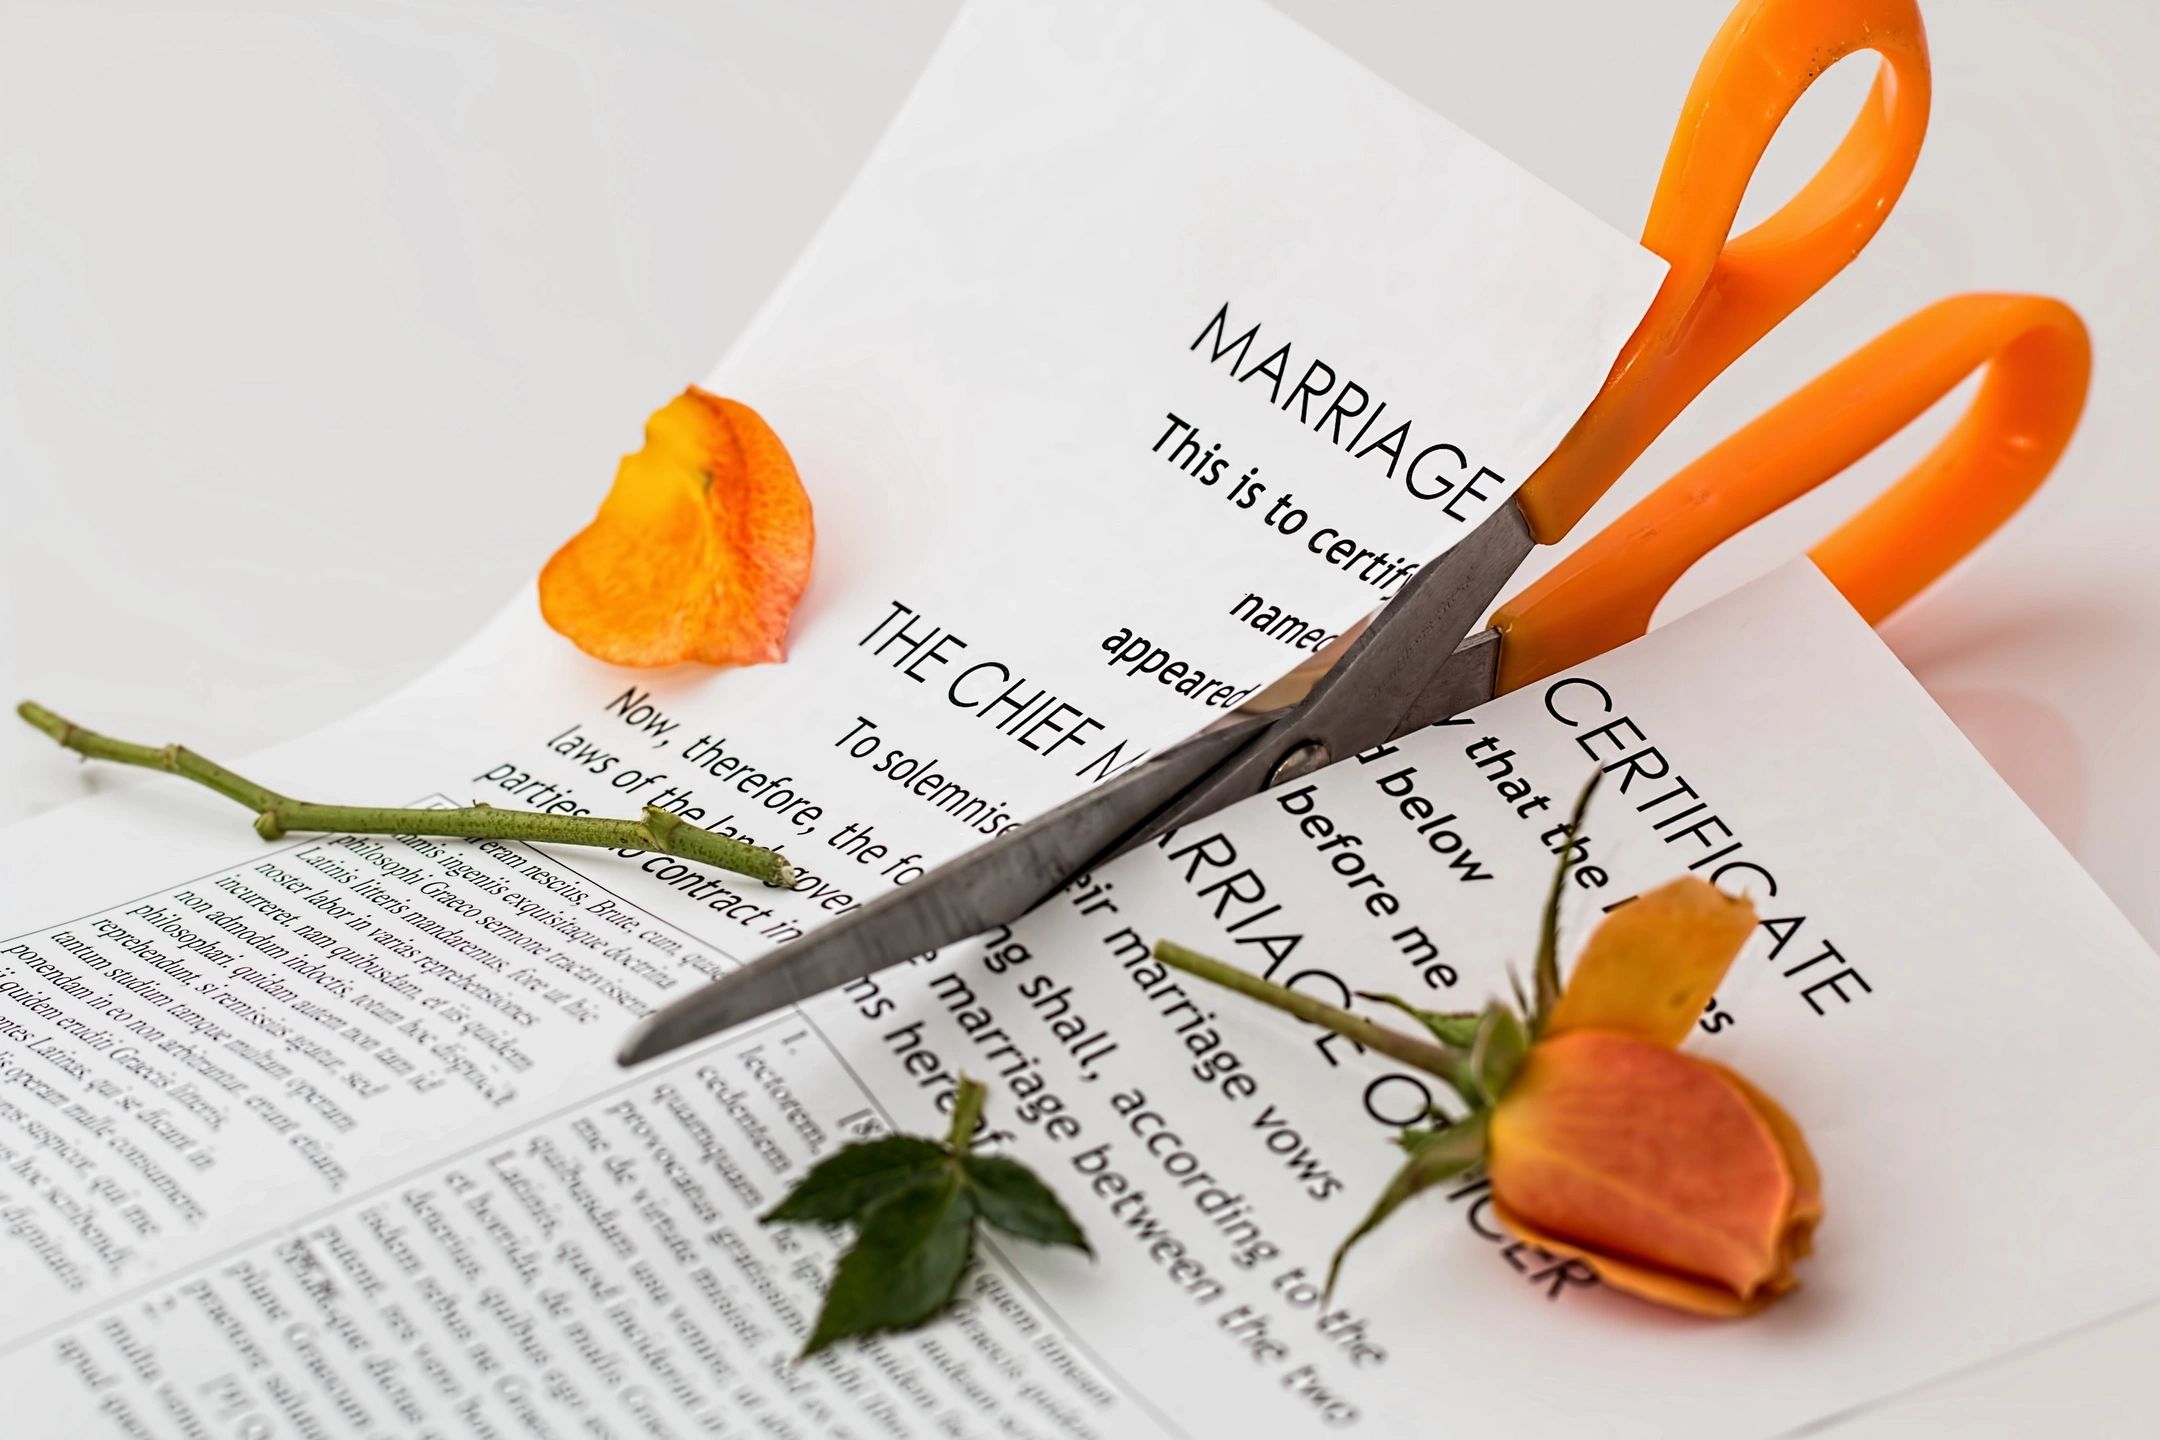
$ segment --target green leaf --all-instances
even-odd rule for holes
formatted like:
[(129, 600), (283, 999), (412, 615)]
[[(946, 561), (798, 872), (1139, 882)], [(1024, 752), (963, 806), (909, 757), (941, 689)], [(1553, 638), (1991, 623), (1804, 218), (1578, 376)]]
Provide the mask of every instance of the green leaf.
[(983, 1085), (963, 1077), (955, 1093), (950, 1143), (900, 1135), (849, 1145), (814, 1167), (763, 1219), (772, 1222), (855, 1223), (854, 1242), (842, 1252), (802, 1355), (805, 1359), (845, 1338), (916, 1328), (948, 1308), (972, 1257), (978, 1220), (1025, 1239), (1092, 1252), (1081, 1229), (1047, 1185), (1022, 1163), (1005, 1157), (972, 1155), (969, 1148), (986, 1097)]
[(894, 1135), (847, 1145), (812, 1168), (787, 1196), (762, 1218), (764, 1223), (787, 1222), (835, 1223), (860, 1219), (869, 1208), (928, 1178), (949, 1161), (946, 1148), (934, 1142), (914, 1136)]
[(972, 1257), (975, 1212), (972, 1191), (955, 1168), (949, 1167), (871, 1206), (863, 1218), (855, 1242), (841, 1257), (803, 1354), (805, 1358), (844, 1338), (914, 1328), (928, 1322), (949, 1304)]
[(1470, 1068), (1476, 1084), (1488, 1101), (1497, 1102), (1522, 1064), (1530, 1043), (1526, 1027), (1516, 1013), (1501, 1002), (1489, 1003), (1478, 1022), (1476, 1035), (1471, 1048)]
[(1048, 1186), (1022, 1163), (1006, 1157), (970, 1155), (962, 1159), (962, 1169), (974, 1191), (973, 1202), (982, 1219), (1006, 1233), (1044, 1244), (1069, 1246), (1093, 1255), (1083, 1231)]
[[(1410, 1159), (1384, 1189), (1371, 1211), (1336, 1250), (1330, 1265), (1324, 1297), (1330, 1297), (1344, 1261), (1351, 1248), (1380, 1225), (1403, 1203), (1430, 1187), (1469, 1170), (1482, 1160), (1485, 1148), (1488, 1111), (1477, 1111), (1448, 1128), (1418, 1136)], [(1412, 1142), (1405, 1137), (1404, 1148), (1412, 1149)]]
[(1474, 1040), (1479, 1020), (1476, 1011), (1444, 1012), (1421, 1009), (1393, 994), (1356, 991), (1359, 998), (1388, 1005), (1416, 1019), (1430, 1031), (1442, 1044), (1457, 1048), (1468, 1047)]

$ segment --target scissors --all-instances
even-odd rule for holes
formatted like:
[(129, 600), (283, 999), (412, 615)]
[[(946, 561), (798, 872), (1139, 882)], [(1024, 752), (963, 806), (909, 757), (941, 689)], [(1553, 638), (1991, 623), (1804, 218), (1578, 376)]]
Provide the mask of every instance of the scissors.
[[(1239, 714), (660, 1010), (631, 1033), (617, 1058), (631, 1065), (887, 967), (1018, 919), (1079, 874), (1161, 833), (1591, 657), (1646, 630), (1657, 600), (1698, 557), (1865, 456), (1983, 364), (1988, 371), (1962, 419), (1914, 468), (1809, 554), (1871, 624), (1917, 593), (2006, 520), (2042, 481), (2076, 428), (2089, 376), (2089, 339), (2075, 314), (2057, 301), (2022, 295), (1964, 295), (1941, 301), (1901, 322), (1702, 456), (1495, 613), (1491, 627), (1469, 636), (1534, 545), (1556, 543), (1705, 385), (1845, 266), (1878, 231), (1916, 162), (1931, 90), (1925, 44), (1914, 0), (1743, 0), (1716, 37), (1693, 81), (1647, 219), (1642, 242), (1669, 262), (1668, 277), (1595, 398), (1546, 462), (1469, 535), (1412, 577), (1324, 673), (1304, 676), (1302, 696), (1263, 714)], [(1738, 237), (1729, 232), (1754, 166), (1799, 95), (1838, 58), (1868, 48), (1883, 62), (1864, 108), (1826, 164), (1778, 212)]]

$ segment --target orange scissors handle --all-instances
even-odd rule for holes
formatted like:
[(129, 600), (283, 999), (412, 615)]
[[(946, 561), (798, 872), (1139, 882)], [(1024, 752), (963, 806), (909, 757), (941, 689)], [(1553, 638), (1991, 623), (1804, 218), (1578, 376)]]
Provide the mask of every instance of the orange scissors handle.
[(1982, 365), (1987, 372), (1963, 418), (1908, 473), (1809, 553), (1870, 624), (1880, 622), (1998, 528), (2037, 488), (2064, 449), (2081, 415), (2091, 367), (2088, 333), (2076, 313), (2057, 300), (2025, 295), (1969, 294), (1942, 300), (1899, 323), (1693, 462), (1498, 611), (1493, 624), (1503, 633), (1498, 690), (1504, 692), (1579, 663), (1645, 632), (1657, 603), (1688, 568), (1717, 545), (1840, 472), (1900, 430)]
[[(1589, 408), (1517, 496), (1535, 539), (1548, 545), (1560, 539), (1681, 410), (1736, 358), (1838, 273), (1874, 236), (1907, 182), (1918, 155), (1930, 107), (1931, 81), (1923, 28), (1914, 0), (1744, 0), (1727, 19), (1695, 74), (1654, 197), (1641, 242), (1669, 263), (1668, 277)], [(1874, 50), (1882, 60), (1872, 91), (1841, 143), (1817, 173), (1780, 210), (1739, 236), (1729, 234), (1750, 179), (1775, 132), (1802, 93), (1835, 62), (1860, 50)]]

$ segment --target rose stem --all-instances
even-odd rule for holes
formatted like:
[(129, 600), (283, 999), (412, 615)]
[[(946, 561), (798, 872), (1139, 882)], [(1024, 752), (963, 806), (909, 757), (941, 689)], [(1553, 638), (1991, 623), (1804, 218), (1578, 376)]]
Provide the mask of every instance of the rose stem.
[(150, 746), (114, 739), (75, 725), (32, 701), (17, 706), (19, 717), (63, 746), (85, 757), (162, 771), (191, 780), (255, 812), (255, 831), (265, 839), (276, 840), (291, 832), (306, 832), (489, 838), (659, 852), (749, 876), (775, 887), (792, 887), (797, 876), (793, 865), (780, 853), (716, 834), (659, 807), (648, 806), (638, 822), (552, 814), (480, 804), (444, 809), (331, 805), (294, 799), (258, 784), (179, 745)]
[(1314, 1024), (1318, 1024), (1361, 1045), (1439, 1077), (1454, 1085), (1463, 1073), (1467, 1057), (1454, 1049), (1398, 1031), (1172, 942), (1160, 941), (1153, 947), (1153, 957), (1174, 968), (1242, 994)]

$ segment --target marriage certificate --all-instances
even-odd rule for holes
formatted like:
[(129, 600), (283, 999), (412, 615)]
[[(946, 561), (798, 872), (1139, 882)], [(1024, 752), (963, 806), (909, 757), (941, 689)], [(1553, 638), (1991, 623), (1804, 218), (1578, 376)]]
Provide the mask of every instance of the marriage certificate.
[[(327, 798), (631, 815), (648, 803), (787, 852), (802, 878), (786, 892), (661, 856), (417, 838), (251, 840), (224, 801), (169, 781), (84, 775), (103, 794), (0, 832), (0, 1382), (21, 1435), (1393, 1435), (1594, 1417), (1604, 1433), (1733, 1435), (1794, 1427), (2150, 1294), (2151, 1254), (2153, 957), (1822, 580), (1803, 565), (1575, 672), (1251, 802), (1079, 879), (1029, 919), (626, 1073), (611, 1056), (638, 1018), (1191, 734), (1342, 633), (1515, 491), (1590, 399), (1664, 274), (1659, 260), (1262, 7), (1234, 0), (987, 0), (967, 9), (854, 187), (706, 387), (758, 407), (788, 444), (817, 509), (818, 565), (783, 664), (717, 673), (611, 671), (543, 629), (529, 594), (425, 680), (333, 728), (245, 762), (267, 784)], [(1333, 1001), (1388, 989), (1440, 1008), (1475, 1008), (1526, 961), (1564, 807), (1595, 770), (1608, 774), (1562, 919), (1577, 940), (1606, 906), (1689, 869), (1754, 897), (1764, 921), (1694, 1042), (1763, 1081), (1805, 1124), (1826, 1166), (1830, 1216), (1799, 1296), (1744, 1326), (1686, 1323), (1600, 1291), (1580, 1268), (1503, 1235), (1473, 1179), (1433, 1193), (1359, 1251), (1331, 1301), (1315, 1281), (1382, 1181), (1426, 1093), (1402, 1067), (1155, 971), (1146, 946), (1174, 938)], [(939, 1129), (959, 1074), (989, 1082), (993, 1144), (1038, 1169), (1090, 1233), (1096, 1258), (992, 1242), (948, 1320), (798, 1360), (836, 1238), (758, 1222), (806, 1168), (855, 1137)]]

